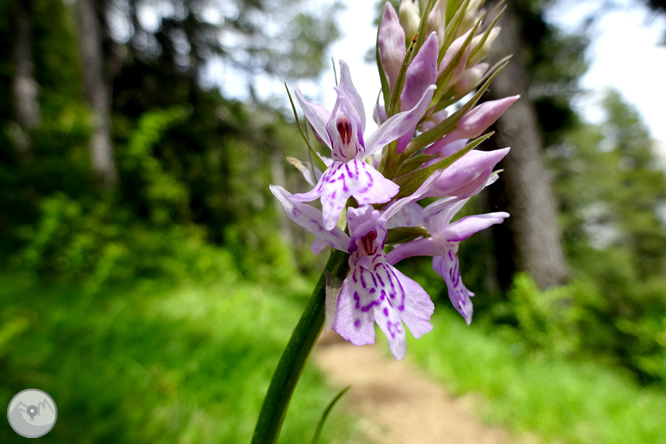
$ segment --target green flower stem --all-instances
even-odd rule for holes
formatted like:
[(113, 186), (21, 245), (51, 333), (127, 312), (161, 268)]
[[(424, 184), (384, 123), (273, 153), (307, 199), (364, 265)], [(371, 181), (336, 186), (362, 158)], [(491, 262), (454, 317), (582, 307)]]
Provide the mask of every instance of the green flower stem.
[(333, 250), (326, 265), (325, 270), (320, 277), (314, 289), (311, 297), (290, 339), (274, 373), (260, 412), (253, 436), (252, 444), (276, 444), (288, 405), (305, 363), (323, 327), (325, 315), (326, 283), (326, 270), (339, 279), (344, 279), (348, 270), (348, 253)]

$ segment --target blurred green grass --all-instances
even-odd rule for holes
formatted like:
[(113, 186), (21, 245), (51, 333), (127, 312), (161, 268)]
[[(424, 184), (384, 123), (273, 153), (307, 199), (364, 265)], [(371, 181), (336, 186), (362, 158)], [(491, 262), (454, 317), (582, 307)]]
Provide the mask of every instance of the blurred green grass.
[[(51, 394), (58, 406), (59, 414), (55, 428), (41, 440), (46, 443), (144, 443), (238, 443), (249, 442), (261, 402), (276, 364), (310, 291), (310, 282), (294, 282), (287, 291), (233, 280), (204, 286), (171, 284), (148, 280), (135, 282), (130, 289), (117, 288), (93, 294), (72, 286), (38, 286), (12, 276), (2, 276), (0, 282), (0, 398), (7, 403), (16, 392), (31, 387), (42, 389)], [(280, 443), (300, 443), (309, 441), (320, 414), (335, 394), (312, 365), (308, 365), (293, 398)], [(330, 414), (320, 442), (345, 442), (354, 434), (353, 421), (340, 409)], [(17, 442), (22, 439), (11, 431), (6, 421), (0, 430), (0, 443)]]
[(591, 361), (569, 361), (559, 358), (526, 354), (523, 348), (512, 342), (496, 328), (489, 330), (482, 324), (476, 323), (469, 327), (447, 307), (441, 306), (433, 317), (434, 330), (416, 341), (408, 334), (408, 354), (415, 357), (418, 363), (456, 395), (471, 392), (480, 394), (483, 399), (479, 406), (479, 414), (485, 421), (506, 426), (519, 433), (528, 432), (539, 437), (544, 442), (563, 442), (573, 444), (666, 444), (666, 391), (639, 387), (629, 376)]

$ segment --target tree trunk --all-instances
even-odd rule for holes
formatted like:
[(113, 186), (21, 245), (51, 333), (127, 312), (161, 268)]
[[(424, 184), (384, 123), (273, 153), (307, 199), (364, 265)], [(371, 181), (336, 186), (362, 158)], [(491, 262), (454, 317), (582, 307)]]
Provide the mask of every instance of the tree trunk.
[(25, 160), (33, 156), (30, 138), (27, 132), (39, 125), (41, 119), (38, 100), (38, 86), (35, 80), (31, 37), (30, 0), (14, 0), (14, 21), (13, 62), (14, 68), (12, 86), (13, 103), (15, 116), (19, 129), (15, 139), (16, 146), (19, 156)]
[[(489, 99), (498, 99), (520, 93), (521, 98), (508, 109), (496, 125), (497, 133), (490, 140), (499, 147), (511, 146), (511, 151), (499, 166), (504, 169), (498, 182), (490, 189), (496, 196), (501, 193), (506, 200), (506, 209), (511, 215), (504, 226), (495, 230), (499, 255), (498, 262), (501, 283), (505, 286), (513, 271), (525, 271), (531, 275), (541, 289), (564, 284), (568, 274), (561, 243), (555, 200), (550, 185), (549, 177), (542, 158), (543, 143), (541, 130), (535, 109), (528, 96), (528, 73), (521, 57), (525, 51), (520, 36), (521, 23), (512, 5), (513, 1), (509, 0), (505, 12), (500, 20), (502, 31), (492, 47), (491, 63), (503, 55), (514, 54), (513, 58), (489, 88)], [(493, 1), (487, 8), (492, 9)]]
[(93, 117), (93, 132), (90, 143), (90, 151), (93, 170), (103, 189), (109, 189), (114, 187), (117, 181), (117, 174), (114, 161), (110, 134), (111, 130), (110, 113), (111, 100), (110, 87), (104, 75), (101, 26), (95, 8), (99, 3), (95, 0), (77, 0), (77, 17), (79, 32), (79, 39), (83, 71), (84, 89), (87, 102), (91, 109)]

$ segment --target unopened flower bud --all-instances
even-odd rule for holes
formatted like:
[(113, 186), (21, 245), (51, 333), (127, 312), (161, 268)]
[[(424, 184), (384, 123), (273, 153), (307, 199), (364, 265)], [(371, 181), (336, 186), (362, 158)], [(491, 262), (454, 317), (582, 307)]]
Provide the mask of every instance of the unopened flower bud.
[(405, 42), (405, 35), (397, 15), (391, 4), (387, 2), (384, 7), (382, 22), (380, 26), (378, 37), (378, 46), (380, 61), (386, 75), (391, 92), (393, 89), (406, 53)]
[(505, 148), (491, 151), (481, 151), (473, 150), (461, 157), (453, 166), (443, 170), (440, 175), (432, 185), (430, 190), (426, 195), (441, 197), (447, 196), (470, 197), (478, 193), (485, 185), (496, 164), (508, 154), (510, 148)]
[(462, 47), (468, 37), (469, 31), (463, 35), (457, 38), (448, 48), (443, 58), (439, 68), (439, 74), (441, 75), (461, 50), (464, 52), (460, 60), (456, 66), (455, 70), (449, 81), (450, 84), (455, 83), (460, 77), (464, 71), (467, 64), (467, 60), (472, 47), (468, 45), (463, 51)]
[(430, 130), (440, 123), (448, 117), (448, 113), (446, 109), (441, 110), (433, 113), (422, 121), (419, 127), (420, 132), (424, 132)]
[(459, 34), (472, 28), (476, 22), (481, 16), (481, 11), (478, 11), (484, 0), (471, 0), (468, 5), (465, 15), (462, 21), (459, 30)]
[(486, 34), (480, 35), (473, 38), (471, 46), (472, 46), (472, 54), (470, 58), (467, 62), (468, 66), (472, 66), (476, 64), (485, 58), (488, 54), (494, 42), (501, 31), (501, 27), (495, 27), (489, 31), (487, 38), (483, 40)]
[(405, 34), (405, 41), (408, 46), (418, 31), (420, 22), (419, 4), (411, 0), (401, 0), (399, 8), (399, 20)]
[(485, 102), (469, 111), (458, 123), (456, 129), (439, 140), (425, 150), (425, 154), (429, 155), (437, 153), (442, 147), (454, 141), (462, 139), (472, 139), (478, 137), (500, 117), (508, 107), (516, 101), (520, 96), (516, 95), (502, 99)]
[(385, 122), (387, 118), (385, 106), (378, 103), (374, 106), (373, 113), (373, 119), (377, 125), (380, 125)]
[(440, 44), (444, 44), (444, 39), (446, 27), (446, 0), (437, 0), (437, 1), (430, 12), (428, 16), (426, 30), (427, 33), (436, 32), (440, 40)]
[(456, 97), (464, 96), (475, 88), (483, 77), (489, 67), (488, 63), (480, 63), (464, 71), (456, 83), (451, 87)]

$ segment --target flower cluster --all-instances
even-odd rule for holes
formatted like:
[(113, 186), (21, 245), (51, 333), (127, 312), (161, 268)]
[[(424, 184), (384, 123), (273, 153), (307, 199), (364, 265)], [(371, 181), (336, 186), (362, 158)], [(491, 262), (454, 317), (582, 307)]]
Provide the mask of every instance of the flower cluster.
[[(308, 166), (292, 159), (313, 187), (308, 193), (292, 194), (276, 184), (269, 188), (285, 208), (289, 218), (316, 236), (313, 251), (318, 252), (327, 246), (349, 253), (349, 272), (338, 291), (328, 292), (326, 320), (338, 334), (356, 345), (374, 343), (376, 323), (387, 338), (390, 350), (396, 359), (404, 358), (406, 345), (405, 326), (417, 338), (433, 329), (430, 320), (435, 305), (421, 286), (395, 268), (394, 264), (410, 256), (431, 256), (433, 269), (445, 279), (451, 302), (469, 324), (472, 317), (471, 292), (463, 285), (457, 256), (458, 242), (510, 216), (504, 212), (469, 216), (453, 221), (455, 215), (469, 199), (498, 178), (492, 169), (510, 150), (481, 151), (473, 150), (491, 134), (482, 135), (518, 97), (476, 104), (503, 64), (492, 67), (482, 62), (498, 32), (497, 19), (487, 21), (480, 1), (433, 0), (417, 2), (402, 0), (398, 14), (389, 3), (385, 5), (378, 33), (377, 58), (382, 84), (381, 98), (373, 109), (378, 129), (367, 135), (365, 108), (345, 62), (340, 61), (340, 83), (335, 88), (337, 99), (331, 111), (308, 101), (296, 87), (295, 95), (317, 139), (331, 150), (330, 158), (316, 154), (316, 165)], [(321, 211), (308, 202), (321, 200)], [(459, 107), (453, 114), (447, 111), (457, 103)], [(424, 207), (419, 201), (427, 198), (430, 204)]]

